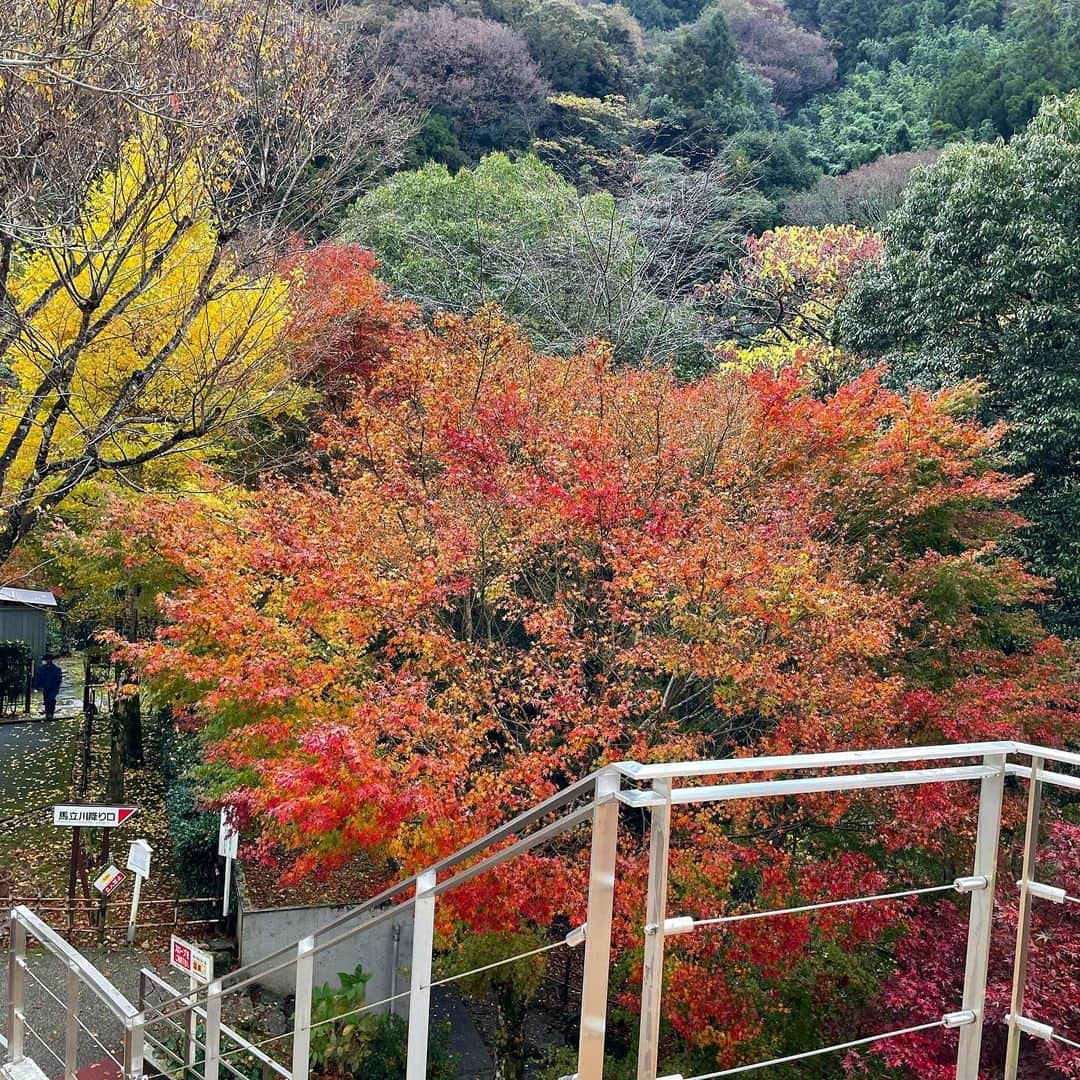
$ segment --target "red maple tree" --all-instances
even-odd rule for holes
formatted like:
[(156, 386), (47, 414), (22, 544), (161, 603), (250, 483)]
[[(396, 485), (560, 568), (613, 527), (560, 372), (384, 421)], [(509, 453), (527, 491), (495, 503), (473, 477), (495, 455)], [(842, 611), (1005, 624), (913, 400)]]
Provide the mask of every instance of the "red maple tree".
[[(293, 874), (317, 873), (364, 849), (412, 870), (446, 854), (604, 762), (823, 750), (1013, 735), (1057, 745), (1075, 731), (1076, 707), (1066, 646), (1042, 632), (1028, 605), (1042, 585), (998, 547), (1018, 522), (1006, 505), (1019, 485), (992, 465), (999, 433), (965, 419), (973, 388), (900, 395), (872, 369), (821, 401), (798, 368), (717, 375), (687, 385), (662, 369), (616, 370), (603, 346), (569, 358), (539, 355), (494, 309), (467, 320), (445, 317), (433, 331), (407, 326), (364, 355), (316, 438), (322, 464), (304, 481), (269, 480), (256, 492), (206, 478), (207, 496), (118, 506), (132, 560), (149, 549), (191, 584), (161, 600), (168, 624), (155, 641), (128, 651), (147, 679), (187, 719), (201, 726), (217, 797), (243, 808), (258, 849), (286, 854)], [(941, 866), (964, 870), (975, 805), (967, 786), (869, 796), (803, 798), (795, 805), (730, 805), (679, 815), (671, 868), (672, 913), (708, 915), (879, 891), (890, 852), (906, 849), (900, 878)], [(856, 1000), (857, 963), (840, 963), (913, 914), (899, 904), (698, 934), (672, 945), (667, 1006), (672, 1031), (720, 1065), (789, 1045), (791, 1004), (807, 993), (827, 1018), (836, 1000)], [(443, 917), (488, 930), (583, 916), (581, 849), (571, 839), (451, 894)], [(631, 835), (622, 856), (617, 938), (631, 971), (640, 940), (642, 851)], [(632, 977), (619, 993), (633, 1006)]]

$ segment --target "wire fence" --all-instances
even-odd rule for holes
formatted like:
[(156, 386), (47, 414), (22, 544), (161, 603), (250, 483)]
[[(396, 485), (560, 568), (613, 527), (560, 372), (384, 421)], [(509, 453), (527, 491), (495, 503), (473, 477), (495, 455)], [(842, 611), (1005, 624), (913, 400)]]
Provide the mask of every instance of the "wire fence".
[[(712, 1080), (777, 1068), (935, 1030), (958, 1031), (957, 1076), (963, 1080), (978, 1077), (994, 897), (1009, 887), (999, 871), (1003, 793), (1009, 776), (1028, 780), (1030, 793), (1024, 870), (1018, 887), (1023, 912), (1035, 902), (1078, 903), (1065, 889), (1033, 879), (1039, 832), (1039, 788), (1061, 778), (1043, 769), (1043, 757), (1057, 754), (1066, 764), (1080, 763), (1080, 755), (1002, 743), (752, 760), (613, 766), (549, 800), (448, 860), (400, 884), (305, 938), (196, 990), (177, 990), (164, 981), (140, 1004), (147, 1048), (188, 1072), (202, 1054), (204, 1070), (194, 1075), (217, 1079), (219, 1068), (229, 1076), (246, 1077), (259, 1068), (284, 1078), (307, 1076), (314, 1038), (357, 1017), (409, 1000), (409, 1077), (422, 1077), (430, 1010), (430, 992), (543, 956), (549, 982), (569, 1004), (572, 983), (580, 1030), (579, 1073), (582, 1080), (597, 1076), (610, 1000), (608, 994), (620, 811), (648, 811), (651, 819), (646, 841), (649, 870), (644, 912), (635, 926), (644, 940), (639, 1042), (639, 1072), (663, 1080)], [(917, 1010), (906, 1026), (817, 1047), (763, 1060), (734, 1064), (685, 1078), (678, 1073), (659, 1074), (656, 1066), (664, 985), (664, 942), (679, 950), (678, 936), (774, 918), (813, 918), (819, 912), (861, 905), (907, 903), (949, 892), (962, 895), (969, 922), (969, 940), (956, 1011), (921, 1021)], [(895, 877), (887, 891), (763, 910), (738, 910), (755, 902), (752, 895), (732, 904), (731, 912), (700, 917), (667, 914), (667, 875), (672, 805), (792, 796), (796, 794), (977, 781), (978, 815), (968, 876), (926, 885)], [(585, 921), (558, 938), (461, 970), (432, 971), (440, 956), (436, 941), (436, 901), (454, 888), (578, 827), (592, 827), (588, 845), (570, 845), (576, 856), (589, 856)], [(360, 935), (404, 918), (412, 929), (412, 962), (408, 985), (313, 1020), (315, 958), (345, 944), (358, 950)], [(222, 1000), (289, 968), (297, 1004), (290, 1029), (242, 1037), (222, 1023)], [(1011, 1046), (1021, 1034), (1080, 1050), (1072, 1036), (1022, 1014), (1022, 992), (1007, 1020)], [(983, 764), (883, 771), (900, 763), (980, 757)], [(1032, 927), (1020, 917), (1014, 990), (1023, 988), (1027, 973), (1020, 960)], [(716, 775), (725, 783), (677, 787), (673, 781)], [(879, 770), (808, 777), (801, 770), (875, 769)], [(65, 898), (52, 898), (44, 910), (67, 913)], [(1008, 760), (1012, 753), (1031, 756), (1031, 768)], [(188, 898), (159, 904), (204, 903), (214, 898)], [(291, 1050), (290, 1068), (274, 1059)], [(750, 772), (766, 773), (766, 778), (745, 782)], [(785, 772), (801, 774), (794, 779), (774, 777)], [(1062, 788), (1076, 787), (1065, 774)]]

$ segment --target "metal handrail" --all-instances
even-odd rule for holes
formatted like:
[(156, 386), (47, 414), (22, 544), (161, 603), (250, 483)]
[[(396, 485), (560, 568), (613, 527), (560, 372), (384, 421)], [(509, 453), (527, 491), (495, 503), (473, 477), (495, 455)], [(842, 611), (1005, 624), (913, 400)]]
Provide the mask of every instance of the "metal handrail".
[(21, 905), (11, 909), (11, 919), (19, 923), (50, 952), (63, 961), (68, 970), (74, 970), (82, 983), (89, 987), (115, 1017), (125, 1023), (140, 1020), (141, 1012), (114, 985), (75, 948), (29, 909)]
[[(63, 1067), (65, 1076), (74, 1076), (77, 1068), (79, 1034), (80, 1028), (121, 1068), (125, 1080), (142, 1080), (144, 1053), (143, 1015), (106, 977), (51, 927), (25, 906), (19, 905), (10, 909), (8, 955), (7, 1043), (3, 1057), (10, 1064), (18, 1063), (26, 1057), (24, 1050), (25, 1036), (29, 1033)], [(29, 1021), (26, 1008), (26, 977), (42, 987), (49, 998), (66, 1006), (67, 1014), (64, 1036), (64, 1054), (63, 1059)], [(123, 1027), (122, 1063), (109, 1049), (79, 1018), (80, 989), (85, 986)], [(61, 962), (65, 974), (66, 1001), (49, 989), (30, 969), (27, 962), (27, 939), (31, 936)]]
[[(887, 765), (916, 761), (941, 760), (1021, 752), (1023, 744), (1005, 740), (959, 744), (919, 745), (881, 750), (859, 750), (761, 757), (739, 757), (644, 764), (633, 762), (620, 762), (615, 766), (622, 775), (633, 781), (647, 781), (757, 772), (785, 772)], [(1079, 765), (1080, 755), (1071, 755)]]
[[(1010, 739), (959, 744), (913, 746), (880, 750), (861, 750), (751, 758), (734, 758), (647, 764), (627, 760), (608, 766), (631, 783), (667, 778), (694, 778), (764, 772), (773, 773), (857, 768), (1015, 753), (1080, 765), (1080, 754), (1039, 748)], [(595, 786), (597, 772), (584, 777), (426, 869), (439, 878), (439, 894), (494, 864), (502, 852), (448, 879), (444, 875), (583, 796)], [(365, 915), (375, 912), (418, 885), (419, 873), (400, 880), (313, 931), (316, 954), (371, 926), (369, 921), (357, 922)], [(295, 943), (278, 949), (222, 977), (222, 992), (227, 996), (268, 975), (290, 967), (295, 961)], [(840, 776), (803, 781), (770, 781), (769, 786), (780, 784), (774, 794), (792, 794), (807, 790), (834, 790), (850, 788), (849, 777)], [(942, 770), (922, 776), (915, 769), (904, 779), (870, 781), (867, 787), (981, 778), (984, 774), (973, 769), (964, 774)], [(629, 790), (618, 793), (621, 800), (636, 807), (650, 806), (651, 792)], [(695, 788), (683, 788), (674, 793), (674, 802), (697, 802), (704, 794)], [(746, 784), (736, 797), (755, 798), (764, 793), (758, 785)], [(547, 837), (521, 837), (513, 846), (514, 854)], [(401, 912), (410, 909), (412, 896), (398, 903)], [(1007, 765), (1010, 774), (1022, 775), (1023, 766)], [(379, 912), (373, 921), (380, 922), (389, 915)], [(582, 819), (592, 807), (591, 801), (581, 812)]]
[[(286, 1080), (292, 1080), (292, 1074), (278, 1062), (265, 1053), (227, 1024), (221, 1023), (219, 1029), (222, 1037), (236, 1043), (241, 1050), (256, 1060), (266, 1070), (273, 1071)], [(140, 977), (144, 982), (149, 982), (173, 996), (178, 990), (147, 967), (140, 970)], [(208, 1018), (205, 1010), (195, 1004), (193, 1011), (198, 1018), (204, 1021)], [(145, 1000), (140, 1003), (145, 1007)]]
[[(609, 765), (556, 793), (424, 871), (398, 882), (302, 939), (197, 990), (180, 991), (151, 974), (154, 984), (171, 998), (137, 1017), (141, 1024), (183, 1015), (206, 1018), (205, 1080), (217, 1080), (223, 1061), (222, 1038), (245, 1044), (259, 1061), (258, 1049), (221, 1023), (221, 999), (280, 969), (296, 965), (296, 1012), (293, 1031), (284, 1035), (293, 1039), (291, 1072), (273, 1063), (281, 1078), (308, 1075), (312, 1026), (310, 1012), (315, 955), (407, 911), (413, 922), (412, 985), (395, 998), (409, 997), (408, 1080), (421, 1080), (425, 1074), (432, 955), (436, 899), (465, 882), (582, 824), (592, 822), (587, 921), (575, 943), (585, 945), (578, 1066), (581, 1080), (598, 1076), (603, 1056), (620, 804), (648, 811), (651, 817), (639, 1069), (639, 1076), (655, 1077), (665, 937), (707, 924), (809, 912), (826, 907), (893, 899), (885, 894), (712, 919), (667, 918), (664, 904), (672, 807), (723, 801), (928, 784), (976, 782), (980, 796), (972, 872), (951, 885), (904, 890), (905, 897), (952, 888), (969, 895), (969, 934), (961, 1011), (946, 1018), (966, 1017), (960, 1028), (957, 1076), (969, 1080), (977, 1076), (1005, 778), (1027, 779), (1035, 790), (1043, 783), (1080, 788), (1080, 778), (1047, 769), (1047, 763), (1080, 768), (1080, 754), (1010, 740), (653, 764), (624, 761)], [(1025, 850), (1034, 850), (1038, 816), (1037, 798), (1030, 812)], [(1041, 895), (1027, 868), (1020, 884), (1023, 897)], [(1018, 1007), (1010, 1029), (1011, 1045), (1023, 1030)], [(1015, 984), (1022, 988), (1024, 972), (1018, 963)], [(1032, 759), (1030, 767), (1008, 759), (1014, 756)]]
[[(356, 933), (369, 930), (383, 921), (411, 908), (415, 897), (406, 897), (389, 910), (386, 905), (409, 889), (415, 889), (422, 874), (415, 874), (397, 882), (313, 931), (315, 955), (330, 948)], [(442, 874), (468, 862), (482, 852), (516, 835), (545, 817), (583, 797), (595, 785), (596, 773), (592, 773), (563, 789), (489, 833), (436, 863), (422, 873)], [(451, 878), (440, 881), (437, 892), (442, 892), (494, 867), (519, 853), (588, 818), (592, 810), (592, 802), (457, 873)], [(292, 966), (296, 959), (296, 943), (279, 948), (223, 976), (221, 982), (223, 995), (229, 996), (264, 978)], [(159, 1012), (186, 994), (178, 991), (172, 1001), (157, 1006)], [(370, 915), (363, 923), (347, 927), (364, 915)]]

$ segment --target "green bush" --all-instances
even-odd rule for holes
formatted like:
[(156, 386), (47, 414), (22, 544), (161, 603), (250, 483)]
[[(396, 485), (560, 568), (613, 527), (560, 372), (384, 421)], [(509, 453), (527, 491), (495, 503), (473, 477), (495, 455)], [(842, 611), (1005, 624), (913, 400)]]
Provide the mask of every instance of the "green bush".
[(197, 788), (191, 772), (200, 762), (199, 743), (195, 735), (177, 730), (170, 718), (165, 716), (160, 726), (162, 770), (166, 786), (165, 811), (174, 847), (175, 868), (183, 893), (196, 896), (211, 896), (217, 894), (217, 846), (219, 819), (217, 814), (200, 810), (197, 805)]
[[(371, 977), (358, 966), (352, 974), (339, 973), (337, 988), (325, 983), (313, 992), (312, 1007), (311, 1062), (318, 1071), (372, 1080), (400, 1080), (405, 1075), (408, 1026), (405, 1020), (394, 1014), (357, 1013), (366, 1001), (366, 985)], [(429, 1039), (427, 1080), (455, 1080), (456, 1060), (449, 1050), (449, 1024), (433, 1026)], [(331, 1023), (339, 1015), (341, 1020)]]
[(27, 676), (33, 657), (29, 645), (21, 641), (0, 642), (0, 711), (5, 711), (9, 708), (19, 706), (25, 696)]

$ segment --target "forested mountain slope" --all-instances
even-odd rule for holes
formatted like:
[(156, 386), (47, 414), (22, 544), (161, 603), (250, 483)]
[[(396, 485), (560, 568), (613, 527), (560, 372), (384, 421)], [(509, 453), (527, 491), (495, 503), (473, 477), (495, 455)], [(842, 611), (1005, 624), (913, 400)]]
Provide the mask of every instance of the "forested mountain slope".
[(1044, 97), (1065, 92), (1080, 84), (1080, 7), (1075, 0), (784, 0), (632, 0), (625, 5), (575, 0), (484, 0), (444, 4), (374, 2), (338, 7), (335, 17), (357, 22), (385, 54), (397, 90), (420, 110), (428, 110), (410, 152), (413, 165), (432, 159), (456, 169), (492, 150), (534, 151), (579, 187), (612, 187), (631, 178), (635, 158), (665, 152), (695, 167), (719, 157), (754, 180), (778, 220), (793, 193), (813, 187), (822, 174), (839, 175), (887, 155), (926, 150), (959, 140), (989, 140), (1023, 131)]

